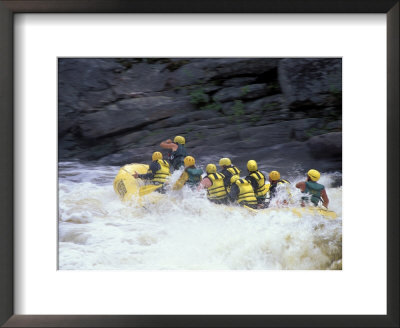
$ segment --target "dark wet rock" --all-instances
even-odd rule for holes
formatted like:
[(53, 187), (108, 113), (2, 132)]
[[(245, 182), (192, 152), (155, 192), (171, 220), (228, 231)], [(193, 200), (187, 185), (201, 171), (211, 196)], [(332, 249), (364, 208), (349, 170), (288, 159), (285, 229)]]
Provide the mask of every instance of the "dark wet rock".
[(153, 151), (161, 150), (165, 156), (167, 152), (159, 147), (161, 141), (179, 135), (185, 135), (188, 151), (201, 163), (213, 160), (218, 161), (221, 156), (232, 156), (243, 169), (250, 156), (259, 161), (262, 167), (299, 168), (304, 169), (313, 163), (325, 169), (341, 169), (339, 139), (329, 132), (341, 132), (341, 86), (335, 84), (342, 77), (334, 75), (341, 71), (336, 59), (219, 58), (215, 59), (189, 58), (124, 58), (120, 59), (59, 59), (59, 89), (58, 110), (59, 156), (60, 160), (100, 161), (105, 164), (122, 165), (128, 162), (148, 162)]
[(150, 132), (145, 130), (143, 131), (138, 131), (131, 133), (129, 133), (121, 137), (114, 138), (116, 146), (117, 147), (119, 148), (129, 145), (135, 146), (133, 145), (140, 143), (141, 140), (150, 134)]
[(121, 166), (130, 163), (151, 163), (151, 157), (152, 151), (147, 147), (143, 148), (135, 148), (127, 149), (122, 152), (115, 153), (105, 156), (98, 161), (103, 164), (113, 165), (117, 165)]
[(81, 112), (85, 112), (96, 111), (108, 104), (112, 103), (115, 99), (115, 96), (111, 89), (108, 89), (100, 91), (95, 91), (88, 93), (86, 97), (80, 102)]
[(152, 130), (157, 129), (176, 126), (179, 126), (185, 123), (200, 121), (206, 121), (206, 122), (210, 119), (216, 118), (219, 116), (217, 112), (212, 110), (200, 110), (202, 111), (197, 111), (178, 114), (173, 116), (169, 118), (150, 125), (148, 128)]
[(259, 75), (278, 68), (279, 59), (263, 59), (241, 58), (231, 58), (223, 59), (217, 58), (215, 59), (206, 59), (193, 61), (183, 66), (171, 74), (171, 75), (167, 82), (169, 87), (174, 87), (204, 83), (211, 80), (217, 80), (246, 75)]
[(274, 95), (261, 98), (251, 102), (247, 103), (247, 112), (262, 112), (264, 113), (279, 110), (283, 108), (284, 106), (284, 99), (281, 93), (276, 95)]
[[(85, 91), (99, 91), (104, 90), (110, 87), (110, 82), (114, 75), (114, 70), (121, 68), (121, 65), (112, 59), (97, 59), (95, 60), (86, 58), (82, 59), (76, 58), (78, 59), (59, 60), (59, 82), (64, 89), (66, 83), (76, 90)], [(67, 96), (63, 93), (59, 95), (62, 97)]]
[(296, 124), (292, 127), (292, 138), (297, 140), (300, 141), (305, 141), (314, 136), (317, 135), (326, 133), (326, 131), (321, 129), (324, 125), (324, 121), (323, 119), (315, 118), (309, 118), (307, 119), (295, 120)]
[(182, 67), (176, 71), (170, 74), (166, 82), (166, 86), (169, 88), (174, 88), (192, 85), (197, 85), (209, 81), (211, 76), (204, 70), (195, 63), (191, 63)]
[(341, 170), (341, 160), (332, 160), (328, 161), (324, 159), (315, 159), (310, 152), (305, 142), (294, 141), (269, 147), (265, 147), (249, 151), (245, 154), (235, 153), (235, 160), (243, 169), (249, 159), (255, 159), (259, 164), (260, 168), (268, 172), (272, 170), (277, 170), (281, 172), (281, 174), (289, 174), (293, 176), (299, 174), (304, 174), (311, 168), (316, 168), (324, 172)]
[(227, 102), (222, 104), (221, 105), (221, 112), (226, 115), (233, 115), (234, 113), (233, 107), (235, 103), (236, 102)]
[(154, 64), (141, 63), (133, 65), (130, 69), (119, 75), (112, 81), (114, 93), (119, 97), (122, 97), (133, 94), (160, 91), (164, 89), (169, 76), (168, 72), (163, 72), (167, 64)]
[(254, 84), (254, 83), (257, 79), (258, 78), (254, 76), (252, 77), (239, 77), (228, 79), (223, 81), (223, 86), (228, 87), (235, 87), (244, 86), (250, 84)]
[(340, 120), (336, 121), (329, 122), (326, 126), (326, 129), (329, 130), (341, 130), (342, 128), (342, 121)]
[(125, 132), (143, 127), (156, 121), (170, 117), (177, 113), (177, 110), (187, 108), (191, 105), (184, 101), (176, 101), (173, 99), (165, 97), (147, 97), (143, 98), (124, 100), (117, 103), (119, 110), (115, 111), (107, 110), (97, 112), (92, 114), (88, 114), (79, 119), (79, 123), (82, 136), (86, 138), (97, 138)]
[(202, 88), (205, 93), (213, 93), (221, 89), (222, 87), (217, 85), (207, 84), (202, 87)]
[(225, 102), (234, 100), (239, 99), (248, 99), (259, 98), (268, 95), (270, 89), (267, 84), (254, 84), (250, 85), (246, 85), (242, 87), (234, 87), (224, 88), (214, 94), (213, 99), (219, 102)]
[(210, 115), (205, 118), (206, 119), (196, 121), (196, 125), (199, 126), (207, 126), (212, 129), (225, 128), (225, 130), (228, 124), (228, 120), (226, 117), (222, 117), (216, 113), (212, 111), (210, 111)]
[(321, 159), (337, 158), (341, 158), (342, 154), (342, 132), (333, 132), (313, 137), (308, 140), (307, 145), (311, 154), (314, 158)]
[(278, 71), (280, 85), (288, 106), (291, 108), (329, 105), (337, 102), (339, 95), (341, 102), (342, 82), (342, 68), (341, 59), (328, 59), (284, 59), (280, 61)]
[[(58, 134), (59, 138), (64, 139), (65, 139), (67, 134), (70, 133), (73, 128), (77, 126), (77, 121), (74, 117), (74, 119), (68, 119), (64, 118), (62, 122), (58, 126)], [(71, 134), (70, 137), (71, 138), (72, 138)]]
[(235, 76), (251, 75), (255, 75), (259, 76), (272, 70), (277, 68), (279, 63), (280, 59), (263, 58), (256, 59), (252, 58), (233, 58), (231, 59), (221, 59), (204, 64), (208, 65), (208, 70), (213, 70), (214, 78), (220, 78), (226, 79)]
[(240, 139), (243, 140), (249, 139), (258, 140), (263, 140), (264, 146), (274, 146), (272, 145), (287, 143), (294, 139), (297, 131), (306, 131), (318, 125), (319, 119), (305, 119), (303, 120), (289, 121), (285, 121), (279, 122), (257, 127), (248, 128), (240, 131)]

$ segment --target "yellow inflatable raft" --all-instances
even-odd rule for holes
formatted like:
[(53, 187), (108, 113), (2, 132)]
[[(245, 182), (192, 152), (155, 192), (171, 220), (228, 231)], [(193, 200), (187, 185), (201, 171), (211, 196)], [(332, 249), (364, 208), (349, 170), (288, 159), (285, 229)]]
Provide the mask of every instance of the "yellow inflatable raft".
[[(135, 179), (132, 175), (135, 171), (141, 174), (147, 173), (149, 166), (145, 164), (139, 164), (135, 163), (133, 164), (127, 164), (120, 169), (114, 180), (113, 185), (115, 192), (120, 196), (121, 200), (126, 201), (132, 200), (134, 198), (140, 199), (139, 190), (145, 185), (141, 179)], [(249, 211), (255, 213), (262, 213), (271, 214), (275, 212), (289, 212), (294, 214), (299, 217), (302, 217), (306, 215), (320, 215), (327, 219), (337, 219), (337, 213), (317, 207), (295, 207), (271, 208), (255, 210), (248, 207), (244, 207)], [(163, 196), (162, 194), (152, 192), (147, 198), (148, 201), (152, 203), (157, 203)], [(233, 206), (226, 206), (228, 210), (237, 210), (241, 207)]]
[(253, 209), (246, 206), (242, 207), (236, 206), (227, 206), (229, 211), (236, 211), (242, 208), (254, 214), (259, 213), (270, 215), (274, 213), (291, 213), (299, 217), (303, 217), (307, 215), (315, 216), (319, 216), (318, 215), (330, 220), (335, 219), (339, 216), (333, 211), (326, 210), (318, 207), (293, 207), (277, 208), (257, 209)]
[(124, 201), (131, 200), (133, 196), (138, 196), (140, 187), (144, 186), (144, 182), (140, 179), (136, 179), (131, 175), (135, 173), (135, 171), (140, 174), (144, 174), (148, 172), (149, 166), (145, 164), (129, 164), (122, 167), (119, 171), (117, 175), (114, 180), (113, 185), (115, 191), (120, 197)]
[(333, 211), (332, 211), (317, 207), (307, 206), (309, 207), (297, 207), (275, 208), (271, 208), (256, 210), (250, 209), (253, 211), (271, 214), (274, 212), (278, 212), (280, 213), (285, 212), (289, 212), (299, 217), (302, 217), (308, 215), (315, 216), (320, 215), (318, 216), (322, 216), (326, 219), (335, 219), (337, 218), (337, 214)]

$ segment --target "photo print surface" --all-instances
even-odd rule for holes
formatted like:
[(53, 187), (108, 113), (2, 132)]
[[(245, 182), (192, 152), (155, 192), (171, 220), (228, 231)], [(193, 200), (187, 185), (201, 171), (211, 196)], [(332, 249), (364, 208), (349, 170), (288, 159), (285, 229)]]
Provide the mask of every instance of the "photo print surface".
[(58, 58), (58, 267), (62, 270), (342, 270), (342, 58)]

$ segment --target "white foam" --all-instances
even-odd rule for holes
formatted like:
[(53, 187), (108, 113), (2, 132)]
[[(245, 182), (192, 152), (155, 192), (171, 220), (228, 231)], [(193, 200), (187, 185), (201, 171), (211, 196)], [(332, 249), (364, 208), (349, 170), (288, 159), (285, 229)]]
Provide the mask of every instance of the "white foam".
[[(259, 213), (255, 214), (241, 208), (234, 208), (230, 210), (225, 206), (215, 205), (208, 201), (204, 192), (194, 192), (185, 187), (182, 191), (168, 193), (163, 199), (155, 204), (149, 203), (143, 208), (134, 202), (122, 203), (112, 189), (112, 181), (118, 171), (116, 167), (100, 167), (87, 166), (77, 163), (60, 164), (59, 197), (59, 269), (243, 269), (247, 270), (272, 269), (325, 269), (333, 267), (341, 257), (341, 219), (329, 221), (319, 217), (306, 217), (301, 219), (290, 213), (275, 212), (271, 214)], [(341, 188), (329, 188), (328, 193), (331, 198), (332, 208), (341, 214)], [(291, 191), (296, 204), (300, 201), (300, 194), (291, 184)], [(174, 182), (179, 176), (181, 171), (175, 171), (171, 178)], [(328, 185), (331, 180), (328, 175), (321, 180)], [(284, 189), (278, 192), (278, 199), (284, 195)]]

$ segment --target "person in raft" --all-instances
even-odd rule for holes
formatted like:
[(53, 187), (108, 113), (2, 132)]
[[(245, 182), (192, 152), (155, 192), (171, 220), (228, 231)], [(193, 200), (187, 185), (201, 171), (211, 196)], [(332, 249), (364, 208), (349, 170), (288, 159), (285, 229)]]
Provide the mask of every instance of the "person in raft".
[(133, 175), (134, 178), (139, 178), (145, 180), (149, 180), (151, 184), (158, 185), (162, 185), (162, 187), (157, 189), (158, 192), (165, 193), (165, 183), (170, 174), (169, 163), (163, 159), (163, 155), (159, 152), (154, 152), (152, 155), (152, 161), (146, 174), (139, 174), (135, 171)]
[[(286, 190), (289, 197), (290, 199), (291, 195), (289, 188), (287, 187), (290, 183), (290, 182), (286, 180), (281, 178), (280, 172), (279, 172), (275, 170), (269, 173), (269, 182), (270, 182), (267, 186), (267, 190), (269, 193), (268, 206), (272, 200), (276, 197), (277, 193), (277, 189), (278, 187), (286, 185)], [(287, 205), (288, 201), (287, 200), (283, 200), (283, 204)]]
[(195, 159), (191, 156), (186, 156), (184, 159), (184, 166), (185, 168), (183, 172), (172, 188), (174, 190), (180, 190), (185, 185), (187, 185), (192, 188), (197, 187), (198, 187), (202, 179), (203, 170), (195, 167)]
[(255, 196), (257, 200), (258, 208), (262, 208), (266, 206), (265, 202), (266, 200), (267, 188), (265, 183), (266, 181), (265, 175), (260, 171), (258, 170), (258, 166), (256, 161), (254, 160), (249, 160), (247, 164), (248, 175), (244, 178), (250, 183), (253, 188)]
[(168, 154), (168, 159), (170, 163), (174, 170), (177, 170), (183, 166), (184, 166), (184, 159), (187, 155), (187, 152), (185, 146), (185, 138), (182, 136), (176, 136), (173, 141), (170, 139), (164, 140), (166, 141), (161, 142), (160, 146), (161, 148), (170, 150)]
[(215, 164), (208, 164), (206, 167), (206, 171), (207, 175), (202, 180), (197, 190), (205, 188), (207, 189), (207, 198), (212, 202), (218, 204), (228, 204), (227, 192), (224, 183), (224, 175), (220, 173), (217, 173), (217, 169)]
[(223, 174), (225, 176), (224, 181), (225, 186), (228, 193), (229, 193), (230, 188), (231, 184), (231, 180), (232, 176), (237, 175), (239, 178), (240, 172), (240, 171), (236, 166), (232, 165), (231, 160), (228, 158), (221, 158), (219, 162), (219, 166), (221, 167), (221, 171), (219, 173)]
[(235, 175), (231, 179), (231, 188), (229, 193), (229, 197), (231, 201), (241, 206), (246, 206), (254, 209), (258, 209), (257, 199), (255, 195), (254, 190), (250, 182), (244, 178), (242, 179)]
[[(320, 172), (314, 169), (312, 169), (307, 172), (307, 180), (296, 184), (296, 187), (300, 189), (304, 193), (308, 195), (301, 198), (303, 199), (301, 200), (311, 202), (314, 206), (318, 206), (319, 202), (322, 201), (322, 205), (326, 208), (328, 208), (329, 200), (325, 188), (322, 184), (316, 183), (320, 178)], [(305, 206), (304, 201), (301, 206)]]

